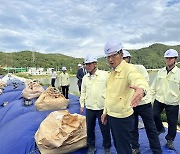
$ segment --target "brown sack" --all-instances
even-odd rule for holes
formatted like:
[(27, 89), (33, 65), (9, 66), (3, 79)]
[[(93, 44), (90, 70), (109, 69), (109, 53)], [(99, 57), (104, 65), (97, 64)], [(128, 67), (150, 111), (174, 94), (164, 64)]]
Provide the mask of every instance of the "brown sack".
[(3, 81), (0, 81), (0, 89), (4, 88), (4, 87), (8, 85)]
[(57, 111), (50, 113), (50, 114), (41, 124), (35, 135), (35, 139), (39, 149), (42, 154), (63, 154), (71, 152), (81, 148), (86, 147), (86, 136), (87, 138), (86, 131), (86, 123), (85, 116), (84, 116), (77, 114), (70, 114), (67, 110)]
[(37, 82), (35, 81), (31, 81), (33, 82), (28, 83), (26, 87), (24, 88), (22, 92), (22, 96), (27, 99), (30, 99), (39, 97), (44, 90), (42, 86)]
[(38, 110), (53, 110), (66, 109), (68, 105), (69, 101), (69, 99), (67, 99), (60, 93), (58, 89), (53, 87), (50, 87), (46, 89), (40, 96), (37, 100), (36, 99), (35, 105)]

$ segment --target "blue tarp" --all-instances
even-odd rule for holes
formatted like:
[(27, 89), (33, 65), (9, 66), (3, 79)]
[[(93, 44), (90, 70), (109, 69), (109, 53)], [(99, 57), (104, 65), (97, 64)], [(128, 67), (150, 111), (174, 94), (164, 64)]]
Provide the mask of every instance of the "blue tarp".
[(0, 153), (3, 154), (24, 154), (33, 153), (38, 153), (36, 144), (35, 145), (34, 135), (43, 119), (46, 118), (49, 113), (48, 111), (41, 112), (39, 111), (33, 112), (35, 111), (31, 112), (28, 112), (15, 118), (12, 120), (11, 120), (2, 126), (0, 128)]
[(19, 116), (24, 114), (28, 112), (34, 111), (36, 110), (34, 105), (29, 106), (25, 107), (23, 104), (24, 100), (22, 97), (21, 99), (10, 102), (9, 104), (1, 109), (0, 110), (0, 126), (4, 126), (3, 125)]
[(8, 87), (7, 85), (3, 90), (3, 94), (0, 95), (0, 105), (1, 105), (5, 102), (11, 102), (15, 100), (18, 100), (22, 98), (22, 94), (21, 96), (22, 91), (24, 88), (24, 84), (18, 80), (16, 80), (16, 84), (17, 82), (18, 84), (17, 83), (18, 87), (14, 87), (13, 83), (12, 82), (8, 80), (7, 82), (8, 84), (7, 83)]
[[(34, 106), (35, 105), (29, 106), (24, 106), (23, 102), (23, 98), (21, 97), (21, 93), (24, 87), (23, 83), (18, 85), (21, 85), (16, 89), (12, 88), (14, 86), (9, 84), (3, 91), (3, 94), (0, 95), (0, 105), (5, 101), (10, 102), (4, 107), (0, 106), (0, 154), (29, 154), (27, 153), (35, 154), (39, 154), (38, 148), (35, 142), (34, 135), (39, 127), (40, 123), (46, 118), (51, 111), (37, 111)], [(180, 133), (178, 133), (174, 142), (176, 151), (170, 150), (165, 147), (166, 141), (164, 137), (166, 133), (159, 136), (163, 151), (163, 154), (180, 154), (180, 145), (179, 147), (180, 139)], [(149, 147), (148, 140), (146, 136), (146, 133), (144, 129), (140, 129), (140, 145), (141, 145), (140, 149), (142, 154), (150, 154), (152, 153)], [(70, 113), (79, 113), (80, 106), (79, 103), (79, 97), (73, 95), (69, 95), (70, 101), (68, 108)], [(96, 153), (99, 154), (105, 153), (102, 146), (102, 138), (100, 129), (97, 123), (95, 133), (96, 131), (96, 146), (97, 150)], [(71, 153), (72, 154), (87, 154), (87, 148), (84, 148)], [(112, 154), (116, 154), (114, 146), (112, 147)], [(32, 101), (35, 102), (35, 99)], [(112, 143), (113, 145), (113, 140)]]

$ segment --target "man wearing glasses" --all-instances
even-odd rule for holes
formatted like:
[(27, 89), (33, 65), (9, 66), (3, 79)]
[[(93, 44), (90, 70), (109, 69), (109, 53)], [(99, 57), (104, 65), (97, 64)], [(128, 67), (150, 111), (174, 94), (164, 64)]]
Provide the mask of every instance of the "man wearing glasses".
[(132, 145), (132, 133), (134, 126), (133, 107), (137, 106), (137, 105), (141, 100), (143, 96), (145, 96), (147, 90), (148, 90), (149, 86), (147, 82), (143, 76), (139, 73), (135, 67), (131, 64), (126, 63), (123, 59), (123, 51), (122, 53), (123, 46), (118, 40), (113, 40), (106, 43), (104, 50), (109, 64), (112, 69), (112, 71), (107, 81), (107, 85), (105, 101), (105, 105), (103, 113), (101, 117), (102, 123), (106, 123), (108, 119), (114, 142), (115, 147), (118, 154), (132, 154), (131, 143)]

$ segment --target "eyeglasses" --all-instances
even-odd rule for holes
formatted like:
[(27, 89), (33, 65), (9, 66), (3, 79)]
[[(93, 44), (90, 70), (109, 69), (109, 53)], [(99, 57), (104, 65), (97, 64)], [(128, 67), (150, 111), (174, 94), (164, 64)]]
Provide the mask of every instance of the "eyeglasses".
[(109, 56), (104, 57), (109, 60), (111, 57), (111, 59), (115, 59), (118, 54), (119, 56), (120, 51), (118, 51), (114, 54)]
[(89, 63), (86, 63), (85, 66), (88, 66), (95, 63), (93, 62)]
[(165, 59), (170, 60), (176, 58), (174, 57), (165, 57)]

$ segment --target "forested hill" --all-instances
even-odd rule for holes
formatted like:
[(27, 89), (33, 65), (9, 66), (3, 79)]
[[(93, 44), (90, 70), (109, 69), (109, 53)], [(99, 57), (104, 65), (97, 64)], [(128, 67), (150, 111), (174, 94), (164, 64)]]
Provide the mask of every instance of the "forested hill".
[[(171, 48), (177, 50), (180, 57), (180, 45), (172, 46), (170, 46), (162, 44), (157, 43), (148, 47), (139, 49), (137, 50), (128, 50), (130, 53), (132, 57), (132, 63), (135, 64), (141, 64), (145, 66), (147, 68), (152, 69), (157, 68), (161, 68), (165, 66), (164, 59), (164, 52), (169, 49)], [(104, 58), (100, 58), (99, 62), (100, 61), (104, 61)]]
[[(0, 65), (4, 67), (41, 67), (46, 68), (53, 67), (59, 70), (62, 66), (66, 66), (68, 70), (72, 73), (76, 73), (77, 69), (77, 65), (78, 63), (82, 63), (83, 59), (81, 58), (75, 58), (68, 56), (60, 54), (45, 54), (37, 52), (26, 51), (22, 51), (20, 52), (16, 52), (8, 53), (0, 52)], [(154, 44), (148, 47), (136, 50), (127, 50), (131, 53), (132, 57), (132, 62), (136, 64), (142, 64), (147, 68), (160, 68), (164, 66), (164, 60), (163, 56), (165, 51), (170, 48), (176, 49), (179, 53), (180, 55), (180, 45), (174, 46), (169, 46), (161, 44)], [(100, 69), (109, 69), (106, 59), (103, 57), (98, 59), (99, 63), (99, 65), (98, 63)]]
[(154, 44), (150, 46), (149, 47), (140, 49), (138, 50), (134, 50), (130, 51), (130, 52), (132, 56), (132, 63), (141, 64), (142, 64), (147, 68), (161, 68), (163, 67), (165, 63), (164, 62), (164, 52), (169, 49), (171, 48), (174, 49), (178, 51), (180, 57), (180, 45), (173, 46), (169, 46), (161, 44)]
[(36, 67), (50, 68), (54, 67), (56, 70), (60, 70), (63, 66), (66, 66), (68, 70), (72, 73), (76, 72), (78, 63), (82, 63), (83, 59), (81, 58), (75, 58), (61, 54), (45, 54), (37, 52), (27, 51), (23, 51), (19, 52), (15, 52), (9, 53), (0, 52), (0, 65), (3, 67), (14, 67), (18, 68), (23, 67), (23, 68), (32, 67)]

